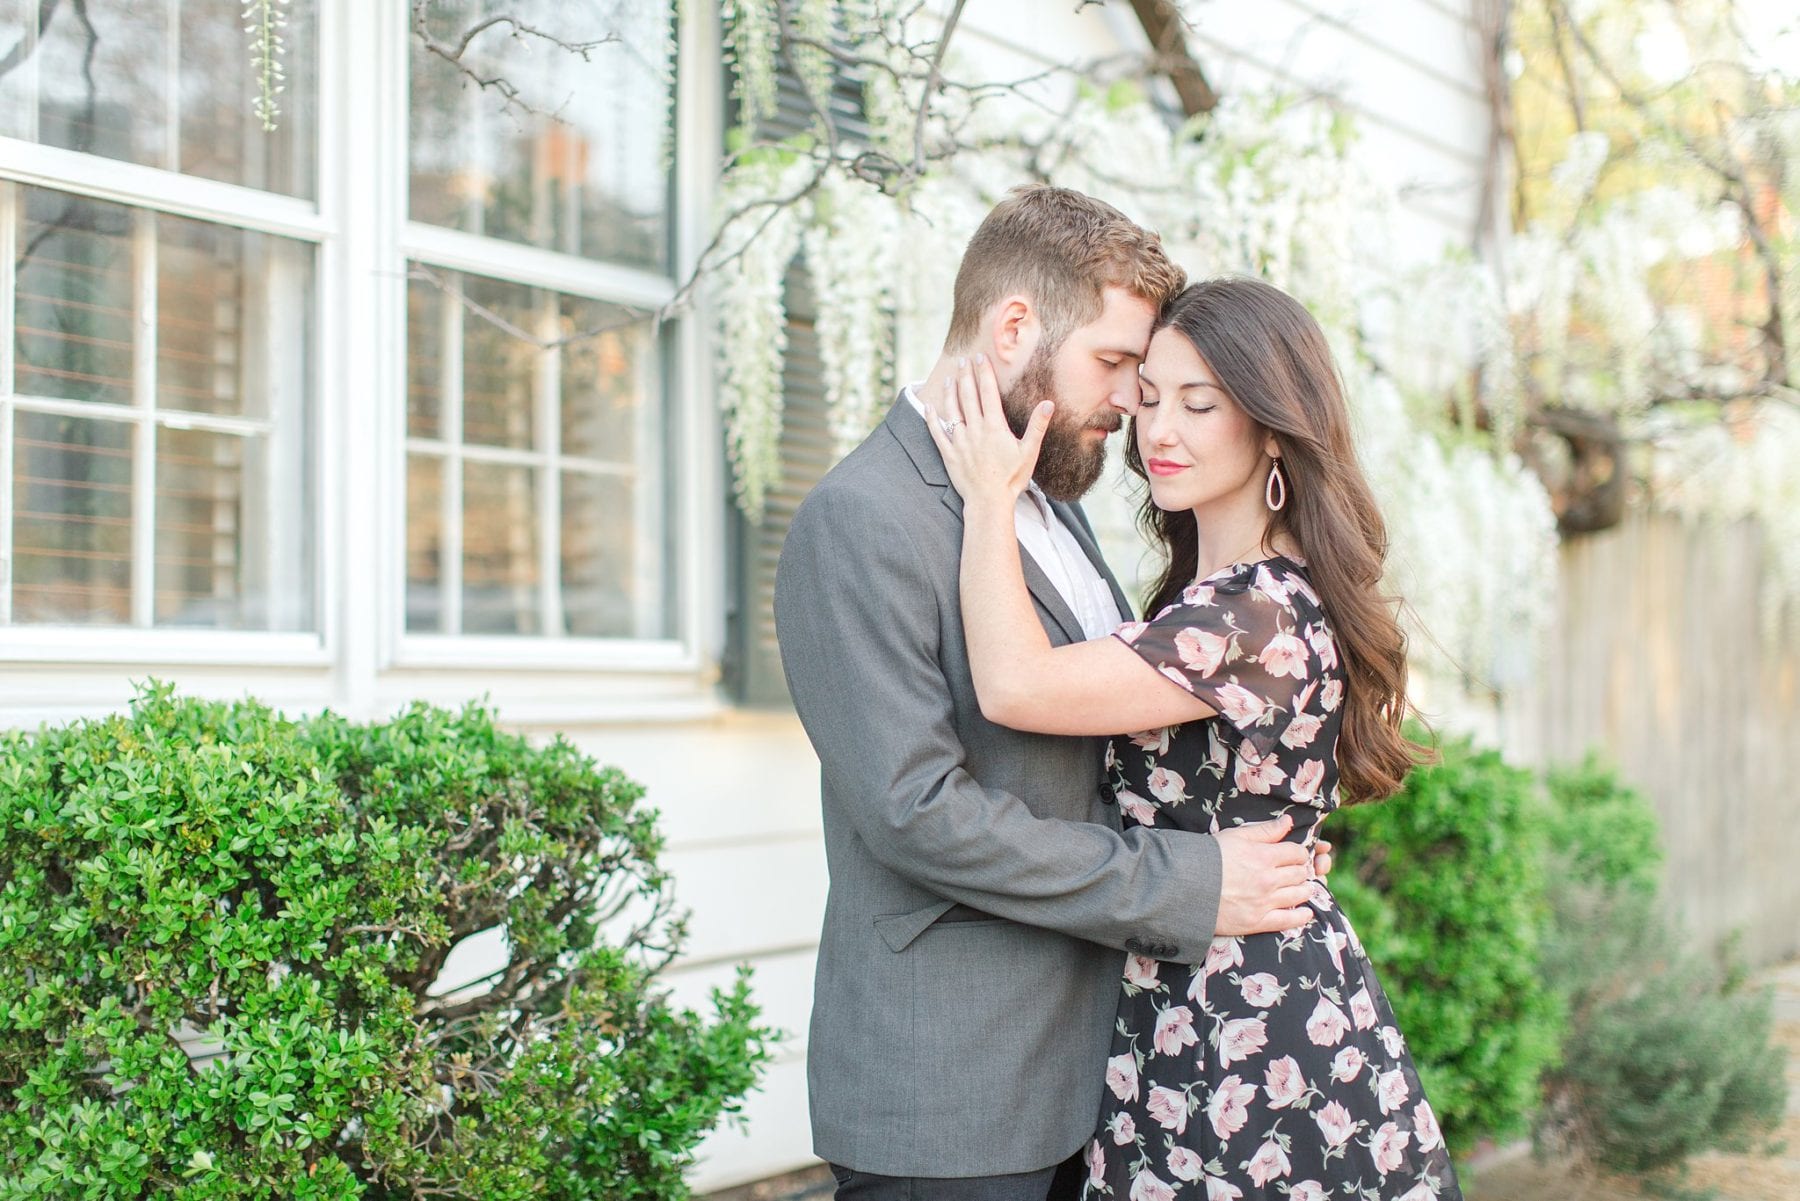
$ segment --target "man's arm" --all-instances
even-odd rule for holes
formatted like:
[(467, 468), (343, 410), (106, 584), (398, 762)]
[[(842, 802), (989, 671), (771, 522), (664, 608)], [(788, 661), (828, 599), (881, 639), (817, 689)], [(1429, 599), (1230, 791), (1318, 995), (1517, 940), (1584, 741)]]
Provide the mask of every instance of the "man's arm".
[[(788, 535), (776, 584), (776, 616), (789, 688), (833, 792), (859, 798), (848, 814), (872, 854), (886, 866), (932, 892), (1008, 919), (1057, 930), (1111, 947), (1153, 947), (1170, 959), (1193, 961), (1203, 956), (1218, 919), (1222, 874), (1219, 844), (1205, 835), (1135, 828), (1123, 834), (1101, 824), (1038, 818), (1014, 795), (981, 785), (965, 771), (948, 686), (940, 664), (940, 601), (921, 575), (912, 536), (895, 510), (866, 497), (836, 493), (803, 507)], [(1273, 858), (1305, 864), (1299, 846), (1260, 847)]]

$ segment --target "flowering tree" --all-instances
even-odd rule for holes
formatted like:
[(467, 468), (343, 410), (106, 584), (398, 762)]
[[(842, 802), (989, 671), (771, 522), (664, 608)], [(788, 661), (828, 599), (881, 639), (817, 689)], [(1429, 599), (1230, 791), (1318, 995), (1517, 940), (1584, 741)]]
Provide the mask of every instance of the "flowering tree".
[(1508, 354), (1493, 359), (1481, 403), (1522, 416), (1522, 448), (1550, 487), (1565, 531), (1582, 533), (1616, 523), (1631, 503), (1763, 522), (1779, 579), (1779, 603), (1800, 591), (1800, 287), (1800, 77), (1781, 58), (1781, 24), (1758, 19), (1762, 6), (1601, 0), (1520, 0), (1510, 8), (1505, 69), (1493, 77), (1512, 123), (1516, 162), (1513, 220), (1502, 276)]

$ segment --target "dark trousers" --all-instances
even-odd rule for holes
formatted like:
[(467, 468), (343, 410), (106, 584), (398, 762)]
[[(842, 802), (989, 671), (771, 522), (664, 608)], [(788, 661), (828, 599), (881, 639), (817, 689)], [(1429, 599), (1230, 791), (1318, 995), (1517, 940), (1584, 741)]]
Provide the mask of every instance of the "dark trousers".
[(1062, 1163), (1030, 1172), (988, 1177), (955, 1178), (893, 1177), (861, 1172), (835, 1164), (829, 1165), (837, 1182), (836, 1201), (1079, 1201), (1085, 1168), (1078, 1153)]

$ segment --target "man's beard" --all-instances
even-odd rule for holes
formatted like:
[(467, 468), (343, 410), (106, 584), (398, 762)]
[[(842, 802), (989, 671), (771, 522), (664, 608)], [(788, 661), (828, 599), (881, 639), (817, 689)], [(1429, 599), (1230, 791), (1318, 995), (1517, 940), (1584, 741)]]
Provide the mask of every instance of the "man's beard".
[[(1099, 479), (1105, 468), (1105, 439), (1088, 437), (1088, 430), (1118, 431), (1123, 419), (1110, 407), (1081, 423), (1065, 415), (1060, 406), (1050, 419), (1033, 476), (1046, 495), (1056, 501), (1073, 502), (1087, 493)], [(1051, 362), (1054, 357), (1054, 347), (1040, 347), (1010, 390), (1003, 395), (1003, 408), (1014, 435), (1022, 437), (1034, 408), (1044, 400), (1057, 401)]]

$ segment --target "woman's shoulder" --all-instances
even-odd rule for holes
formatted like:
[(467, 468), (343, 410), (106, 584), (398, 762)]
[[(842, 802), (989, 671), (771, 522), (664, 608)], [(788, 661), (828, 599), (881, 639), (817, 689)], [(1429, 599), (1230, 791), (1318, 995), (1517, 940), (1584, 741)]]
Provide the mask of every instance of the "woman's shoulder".
[(1272, 606), (1297, 618), (1310, 619), (1321, 612), (1321, 602), (1307, 575), (1304, 562), (1296, 556), (1278, 554), (1265, 559), (1230, 564), (1187, 586), (1177, 598), (1149, 618), (1153, 623), (1168, 618), (1178, 619), (1183, 611), (1206, 610), (1244, 610), (1251, 607)]

